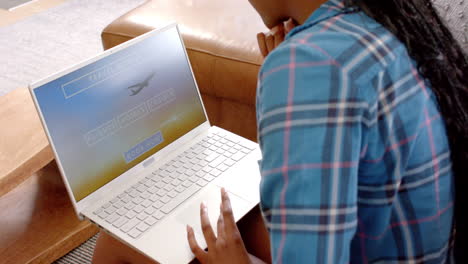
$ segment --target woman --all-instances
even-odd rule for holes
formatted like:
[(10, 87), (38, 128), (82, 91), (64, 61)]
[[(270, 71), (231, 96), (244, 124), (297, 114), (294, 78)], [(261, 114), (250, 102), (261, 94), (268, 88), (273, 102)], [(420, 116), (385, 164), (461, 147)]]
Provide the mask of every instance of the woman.
[[(259, 76), (257, 109), (259, 138), (263, 156), (262, 162), (261, 209), (271, 240), (272, 261), (276, 263), (440, 263), (451, 262), (454, 252), (459, 263), (465, 259), (462, 249), (466, 247), (466, 218), (462, 214), (462, 200), (468, 166), (468, 89), (466, 83), (468, 72), (467, 58), (439, 18), (431, 3), (426, 0), (250, 0), (273, 34), (259, 36), (260, 47), (266, 59)], [(222, 213), (218, 222), (218, 237), (214, 236), (202, 206), (201, 211), (208, 251), (204, 251), (196, 244), (192, 229), (188, 226), (188, 239), (192, 250), (201, 263), (244, 263), (263, 262), (249, 255), (230, 216), (229, 198), (223, 194)], [(291, 30), (291, 21), (286, 27), (287, 37), (282, 22), (290, 18), (299, 26)]]

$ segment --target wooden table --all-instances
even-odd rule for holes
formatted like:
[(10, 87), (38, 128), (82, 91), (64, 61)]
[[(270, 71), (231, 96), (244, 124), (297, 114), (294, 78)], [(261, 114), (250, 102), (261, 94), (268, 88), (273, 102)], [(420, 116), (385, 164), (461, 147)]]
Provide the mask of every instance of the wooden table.
[(39, 120), (37, 113), (29, 93), (26, 89), (19, 89), (0, 98), (0, 259), (0, 263), (51, 263), (85, 241), (98, 232), (98, 228), (87, 221), (80, 222), (76, 216), (53, 158), (52, 152)]
[(38, 115), (28, 89), (22, 88), (14, 91), (4, 96), (0, 97), (0, 197), (16, 187), (35, 172), (42, 168), (53, 160), (53, 154), (45, 134)]

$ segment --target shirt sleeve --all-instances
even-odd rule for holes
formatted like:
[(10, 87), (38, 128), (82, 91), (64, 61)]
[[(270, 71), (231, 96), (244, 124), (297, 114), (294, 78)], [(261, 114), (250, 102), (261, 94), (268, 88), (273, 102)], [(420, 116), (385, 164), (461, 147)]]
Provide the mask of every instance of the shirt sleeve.
[(262, 177), (261, 186), (261, 206), (265, 222), (270, 234), (273, 263), (349, 263), (350, 244), (357, 227), (357, 190), (358, 166), (363, 134), (362, 116), (368, 104), (357, 99), (357, 90), (348, 80), (346, 71), (323, 49), (300, 43), (284, 43), (267, 58), (260, 73), (257, 103), (258, 133), (262, 156), (260, 163)]

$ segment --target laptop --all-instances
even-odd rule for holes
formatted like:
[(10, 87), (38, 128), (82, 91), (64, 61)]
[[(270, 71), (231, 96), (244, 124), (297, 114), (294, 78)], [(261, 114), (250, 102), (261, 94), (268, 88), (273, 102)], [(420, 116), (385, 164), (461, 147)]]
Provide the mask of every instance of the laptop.
[(163, 28), (154, 30), (70, 68), (31, 85), (30, 90), (54, 153), (67, 190), (79, 219), (87, 219), (124, 243), (160, 263), (187, 263), (194, 259), (186, 238), (186, 224), (194, 226), (196, 237), (201, 246), (207, 247), (200, 228), (199, 206), (202, 201), (208, 205), (211, 222), (215, 228), (221, 201), (219, 188), (223, 187), (229, 192), (236, 222), (258, 204), (260, 175), (257, 161), (262, 157), (257, 144), (220, 128), (210, 125), (200, 95), (177, 24), (171, 24)]

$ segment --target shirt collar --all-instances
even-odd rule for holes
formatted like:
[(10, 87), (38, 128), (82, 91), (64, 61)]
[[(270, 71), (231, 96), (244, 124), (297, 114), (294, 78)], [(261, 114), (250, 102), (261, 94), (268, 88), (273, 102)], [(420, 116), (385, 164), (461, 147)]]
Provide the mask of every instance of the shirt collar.
[(345, 0), (329, 0), (323, 4), (316, 10), (312, 13), (310, 17), (306, 20), (304, 24), (298, 26), (291, 31), (285, 39), (289, 38), (297, 33), (318, 23), (322, 21), (330, 18), (346, 11), (347, 9), (344, 3)]

